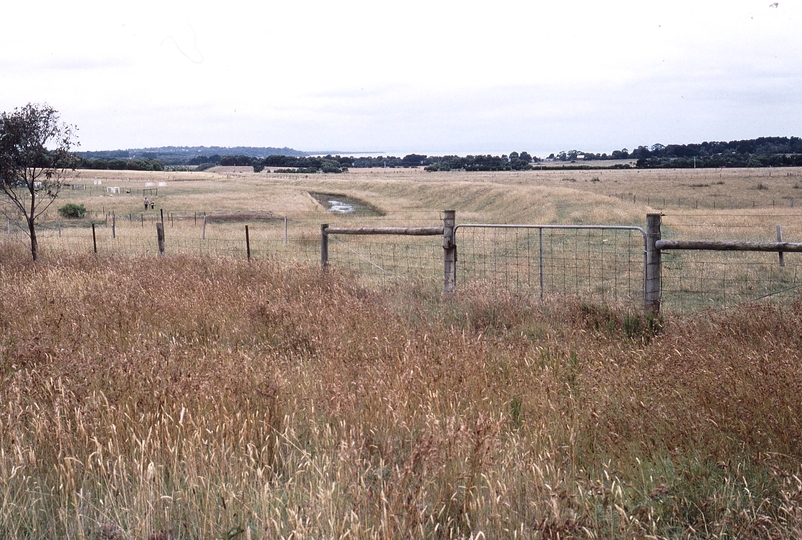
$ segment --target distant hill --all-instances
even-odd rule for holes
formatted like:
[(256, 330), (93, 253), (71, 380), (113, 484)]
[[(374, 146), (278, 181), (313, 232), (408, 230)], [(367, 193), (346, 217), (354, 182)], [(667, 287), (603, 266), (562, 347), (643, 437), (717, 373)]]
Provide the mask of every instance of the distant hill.
[(166, 165), (177, 165), (201, 161), (197, 158), (217, 156), (217, 162), (221, 156), (246, 156), (260, 159), (273, 155), (280, 155), (301, 157), (309, 155), (309, 153), (289, 148), (240, 146), (232, 147), (209, 146), (211, 147), (199, 146), (184, 147), (178, 146), (167, 146), (118, 150), (92, 151), (80, 151), (75, 153), (85, 159), (96, 160), (129, 160), (140, 159), (159, 160)]

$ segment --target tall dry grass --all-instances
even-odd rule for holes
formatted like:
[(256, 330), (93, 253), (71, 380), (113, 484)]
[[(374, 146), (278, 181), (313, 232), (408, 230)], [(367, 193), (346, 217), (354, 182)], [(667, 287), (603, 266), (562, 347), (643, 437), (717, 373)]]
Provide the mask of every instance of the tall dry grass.
[(802, 383), (797, 326), (802, 303), (788, 310), (734, 311), (704, 319), (654, 321), (616, 307), (570, 300), (548, 303), (476, 287), (445, 300), (434, 285), (409, 283), (379, 292), (361, 288), (348, 276), (311, 267), (193, 257), (139, 258), (68, 256), (33, 265), (23, 249), (5, 246), (0, 254), (0, 537), (8, 538), (441, 538), (798, 537), (802, 532)]

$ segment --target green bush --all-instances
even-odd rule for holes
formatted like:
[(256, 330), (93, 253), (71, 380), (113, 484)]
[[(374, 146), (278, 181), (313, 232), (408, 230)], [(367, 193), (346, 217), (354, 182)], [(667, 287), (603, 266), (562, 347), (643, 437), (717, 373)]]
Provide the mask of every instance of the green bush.
[(86, 207), (82, 204), (68, 203), (58, 209), (58, 213), (65, 218), (78, 218), (76, 219), (84, 218), (86, 214)]

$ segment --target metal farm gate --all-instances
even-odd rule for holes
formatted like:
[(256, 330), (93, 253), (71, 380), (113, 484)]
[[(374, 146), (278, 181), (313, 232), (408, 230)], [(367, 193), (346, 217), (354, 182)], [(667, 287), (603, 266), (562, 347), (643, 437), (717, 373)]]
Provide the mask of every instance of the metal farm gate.
[[(325, 225), (321, 226), (321, 263), (325, 266), (330, 263), (329, 238), (335, 239), (333, 260), (372, 273), (381, 278), (411, 274), (435, 277), (442, 271), (445, 293), (472, 283), (485, 283), (543, 297), (556, 294), (568, 294), (591, 297), (642, 306), (646, 297), (647, 235), (642, 227), (614, 225), (492, 224), (456, 224), (455, 211), (444, 211), (442, 227), (404, 227), (336, 228)], [(382, 238), (378, 241), (351, 242), (346, 246), (336, 237), (341, 235)], [(416, 259), (412, 265), (400, 263), (396, 254), (406, 254)], [(442, 250), (431, 240), (433, 236), (442, 237)], [(442, 252), (442, 262), (438, 262), (435, 248)]]
[(541, 298), (555, 294), (571, 294), (642, 305), (644, 297), (646, 252), (646, 233), (641, 227), (610, 225), (492, 224), (460, 224), (455, 227), (459, 261), (457, 272), (458, 283), (463, 284), (479, 281), (491, 283), (501, 287), (538, 294)]

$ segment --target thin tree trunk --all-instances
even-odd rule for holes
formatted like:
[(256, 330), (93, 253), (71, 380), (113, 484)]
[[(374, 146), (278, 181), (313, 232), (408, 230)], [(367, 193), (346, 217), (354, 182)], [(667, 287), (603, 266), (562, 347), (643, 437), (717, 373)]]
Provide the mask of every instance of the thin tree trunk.
[(30, 218), (28, 220), (29, 231), (31, 244), (31, 251), (34, 262), (38, 260), (38, 242), (37, 240), (34, 219)]

